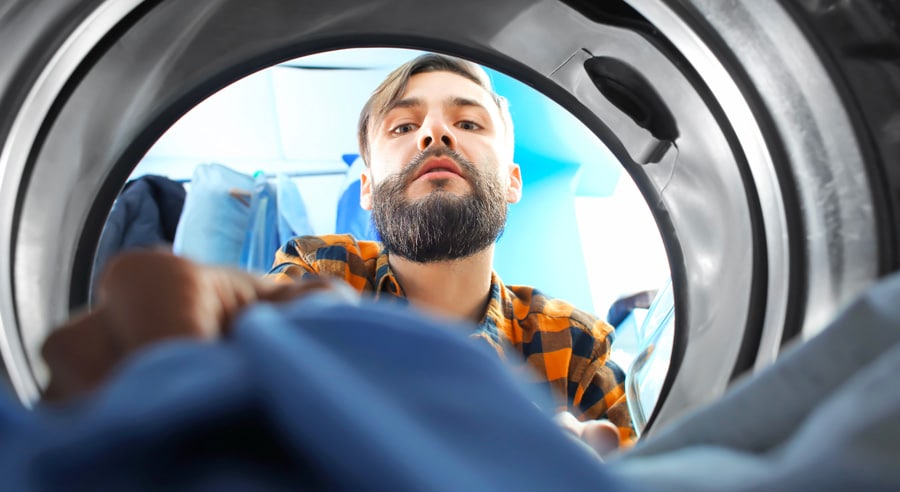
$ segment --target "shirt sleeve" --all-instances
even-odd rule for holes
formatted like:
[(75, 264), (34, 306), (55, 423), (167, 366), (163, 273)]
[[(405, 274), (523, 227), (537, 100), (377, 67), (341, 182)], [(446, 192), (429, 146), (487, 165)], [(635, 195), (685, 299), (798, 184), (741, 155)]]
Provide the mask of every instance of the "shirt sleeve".
[(372, 280), (380, 249), (377, 242), (359, 242), (350, 235), (326, 235), (322, 236), (298, 236), (285, 243), (276, 253), (274, 263), (267, 276), (277, 282), (298, 282), (306, 279), (322, 277), (341, 279), (360, 292), (371, 288)]
[[(609, 359), (611, 349), (613, 328), (598, 318), (591, 327), (580, 335), (589, 339), (594, 344), (589, 364), (584, 371), (572, 371), (573, 374), (581, 374), (580, 380), (576, 381), (578, 389), (573, 402), (573, 412), (579, 420), (600, 419), (605, 418), (617, 426), (620, 436), (620, 446), (629, 446), (635, 442), (636, 435), (628, 408), (624, 389), (625, 373), (616, 363)], [(573, 345), (583, 343), (587, 340), (573, 340)]]
[(265, 276), (277, 282), (296, 282), (307, 278), (319, 276), (319, 272), (315, 265), (315, 261), (310, 261), (303, 243), (303, 238), (294, 238), (285, 243), (276, 253), (272, 268), (269, 271)]

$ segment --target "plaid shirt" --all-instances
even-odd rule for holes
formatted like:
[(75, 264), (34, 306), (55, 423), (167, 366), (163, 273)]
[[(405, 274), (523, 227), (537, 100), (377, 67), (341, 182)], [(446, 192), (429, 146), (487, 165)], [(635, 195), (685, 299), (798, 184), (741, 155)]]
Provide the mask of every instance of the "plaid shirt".
[[(472, 336), (483, 339), (492, 345), (505, 360), (509, 353), (519, 354), (535, 372), (539, 383), (547, 386), (560, 401), (560, 410), (568, 410), (581, 420), (607, 418), (619, 428), (622, 444), (633, 442), (634, 434), (624, 395), (624, 372), (608, 358), (614, 333), (609, 324), (562, 301), (548, 297), (530, 287), (504, 285), (492, 271), (490, 298), (484, 318)], [(358, 291), (371, 293), (376, 300), (386, 294), (392, 297), (405, 298), (403, 290), (390, 268), (387, 253), (381, 243), (370, 241), (357, 241), (350, 235), (300, 236), (285, 244), (276, 254), (274, 265), (268, 275), (278, 281), (296, 280), (312, 276), (341, 277)]]

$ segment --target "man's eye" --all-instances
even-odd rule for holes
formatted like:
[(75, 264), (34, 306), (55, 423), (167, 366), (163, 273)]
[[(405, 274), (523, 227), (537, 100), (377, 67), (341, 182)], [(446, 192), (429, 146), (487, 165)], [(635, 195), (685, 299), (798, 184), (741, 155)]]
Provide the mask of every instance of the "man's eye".
[(411, 123), (406, 123), (408, 124), (403, 124), (393, 128), (390, 133), (397, 134), (404, 134), (415, 130), (415, 125)]
[(457, 126), (462, 129), (465, 130), (473, 131), (481, 129), (480, 125), (471, 121), (462, 121), (457, 124)]

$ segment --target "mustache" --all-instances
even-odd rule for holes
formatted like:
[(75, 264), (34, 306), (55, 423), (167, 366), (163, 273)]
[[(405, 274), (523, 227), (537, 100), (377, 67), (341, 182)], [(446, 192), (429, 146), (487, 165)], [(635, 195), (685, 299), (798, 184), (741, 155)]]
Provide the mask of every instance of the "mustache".
[(409, 161), (397, 174), (398, 178), (404, 183), (407, 184), (411, 182), (419, 168), (430, 158), (435, 157), (447, 157), (454, 161), (459, 167), (463, 178), (468, 180), (473, 176), (477, 176), (479, 172), (473, 163), (467, 159), (458, 152), (446, 146), (438, 146), (434, 147), (430, 147), (420, 152)]

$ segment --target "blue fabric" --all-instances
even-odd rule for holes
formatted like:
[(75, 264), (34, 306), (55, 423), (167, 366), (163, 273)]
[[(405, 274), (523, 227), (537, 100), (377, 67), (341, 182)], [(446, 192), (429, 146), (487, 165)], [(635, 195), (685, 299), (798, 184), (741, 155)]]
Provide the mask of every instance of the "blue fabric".
[(624, 297), (620, 298), (613, 302), (608, 310), (606, 319), (609, 324), (616, 328), (626, 319), (631, 312), (638, 308), (649, 308), (657, 291), (643, 291)]
[[(290, 177), (283, 173), (279, 173), (276, 177), (278, 220), (278, 241), (279, 245), (287, 243), (292, 237), (316, 234), (309, 220), (305, 203), (296, 185)], [(271, 262), (266, 267), (266, 271), (272, 266)]]
[(460, 491), (635, 490), (613, 479), (596, 458), (564, 434), (534, 402), (537, 398), (499, 362), (493, 350), (463, 336), (468, 327), (433, 321), (393, 305), (351, 305), (321, 294), (283, 305), (258, 305), (239, 316), (231, 338), (220, 343), (172, 342), (157, 345), (131, 359), (104, 390), (68, 408), (41, 409), (30, 415), (2, 399), (0, 466), (5, 490), (325, 490)]
[(244, 241), (251, 222), (250, 194), (244, 203), (230, 193), (233, 191), (241, 191), (252, 194), (255, 184), (253, 177), (240, 173), (220, 164), (201, 164), (195, 168), (174, 239), (173, 251), (177, 254), (200, 263), (235, 267), (240, 264)]
[(3, 394), (0, 403), (0, 466), (5, 490), (513, 490), (631, 490), (640, 485), (668, 491), (897, 490), (900, 479), (900, 388), (895, 381), (900, 365), (900, 275), (893, 276), (851, 306), (817, 338), (793, 350), (766, 372), (737, 386), (723, 400), (692, 415), (605, 467), (561, 432), (538, 405), (547, 405), (503, 367), (491, 350), (464, 336), (467, 327), (434, 321), (392, 304), (347, 304), (321, 293), (284, 305), (257, 305), (238, 317), (231, 338), (215, 343), (180, 341), (159, 344), (130, 359), (108, 385), (92, 397), (67, 407), (24, 411)]
[(279, 209), (276, 187), (269, 182), (265, 175), (260, 174), (256, 179), (250, 207), (250, 218), (241, 252), (240, 267), (248, 271), (259, 273), (264, 273), (273, 265), (275, 251), (280, 247), (278, 226), (279, 222)]
[(146, 175), (127, 183), (113, 205), (102, 233), (95, 257), (92, 278), (95, 280), (103, 270), (109, 259), (117, 253), (131, 249), (161, 246), (170, 247), (175, 237), (177, 226), (185, 203), (185, 190), (181, 184), (163, 176)]

